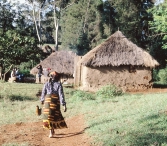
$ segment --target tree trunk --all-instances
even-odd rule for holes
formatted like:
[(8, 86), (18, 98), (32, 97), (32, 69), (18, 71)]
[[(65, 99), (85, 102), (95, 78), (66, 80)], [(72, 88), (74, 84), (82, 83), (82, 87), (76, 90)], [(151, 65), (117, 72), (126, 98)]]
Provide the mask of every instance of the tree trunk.
[(3, 77), (3, 81), (5, 81), (5, 77), (8, 72), (10, 71), (13, 66), (13, 63), (9, 68), (4, 74)]
[[(37, 22), (35, 17), (35, 6), (34, 6), (34, 2), (33, 2), (33, 20), (34, 20), (34, 24), (35, 24), (36, 32), (37, 33), (37, 37), (38, 37), (39, 43), (41, 42), (41, 38), (39, 33), (39, 30), (38, 30), (38, 25), (37, 25)], [(40, 24), (40, 20), (39, 20), (39, 23), (38, 24)], [(40, 25), (39, 26), (40, 27)], [(39, 15), (40, 15), (40, 14)], [(40, 19), (40, 18), (39, 18)], [(40, 28), (39, 29), (40, 29)]]
[(55, 32), (55, 51), (58, 51), (58, 29), (59, 23), (58, 25), (59, 21), (56, 16), (56, 6), (55, 8), (56, 4), (54, 4), (54, 18)]
[(90, 5), (90, 0), (89, 1), (89, 2), (88, 2), (86, 11), (84, 23), (83, 30), (84, 34), (86, 32), (85, 28), (86, 26), (88, 15), (89, 7)]
[(59, 20), (57, 20), (55, 27), (56, 28), (55, 31), (55, 46), (57, 52), (58, 50), (58, 30), (59, 24)]

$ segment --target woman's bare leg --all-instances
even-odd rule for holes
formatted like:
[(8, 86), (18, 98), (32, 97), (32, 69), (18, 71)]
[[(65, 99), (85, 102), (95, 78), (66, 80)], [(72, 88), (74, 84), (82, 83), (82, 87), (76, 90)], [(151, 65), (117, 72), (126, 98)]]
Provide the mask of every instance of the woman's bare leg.
[(51, 129), (50, 131), (49, 138), (52, 138), (55, 133), (54, 129)]
[(54, 129), (52, 129), (52, 135), (56, 134), (55, 133)]
[(49, 138), (52, 138), (53, 137), (52, 130), (52, 128), (50, 131)]

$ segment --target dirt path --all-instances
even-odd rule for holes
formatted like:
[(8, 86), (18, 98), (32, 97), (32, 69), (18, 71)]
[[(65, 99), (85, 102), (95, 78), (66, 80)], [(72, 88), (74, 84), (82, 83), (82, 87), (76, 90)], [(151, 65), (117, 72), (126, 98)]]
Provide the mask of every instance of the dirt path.
[(17, 123), (10, 125), (1, 126), (0, 131), (0, 145), (4, 144), (5, 143), (27, 143), (32, 146), (90, 146), (90, 140), (88, 136), (84, 133), (86, 128), (84, 122), (83, 116), (81, 114), (80, 116), (76, 116), (69, 119), (66, 119), (66, 124), (67, 122), (68, 128), (66, 129), (56, 130), (55, 133), (54, 138), (50, 138), (48, 137), (49, 133), (49, 131), (45, 129), (42, 128), (42, 121), (33, 123)]
[(140, 93), (144, 94), (157, 93), (167, 93), (167, 88), (152, 88), (152, 89), (138, 90), (136, 90), (132, 91), (132, 90), (127, 93), (135, 94)]

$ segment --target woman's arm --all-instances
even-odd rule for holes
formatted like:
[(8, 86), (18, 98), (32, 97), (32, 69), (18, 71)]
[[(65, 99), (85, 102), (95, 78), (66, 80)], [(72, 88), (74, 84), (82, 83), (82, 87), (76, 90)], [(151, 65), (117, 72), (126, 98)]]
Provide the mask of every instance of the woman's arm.
[(61, 82), (58, 89), (59, 99), (60, 97), (60, 102), (63, 106), (66, 105), (64, 94), (63, 88)]
[(43, 103), (45, 99), (45, 96), (47, 92), (46, 87), (46, 83), (45, 83), (43, 88), (42, 91), (42, 92), (40, 100), (42, 104)]

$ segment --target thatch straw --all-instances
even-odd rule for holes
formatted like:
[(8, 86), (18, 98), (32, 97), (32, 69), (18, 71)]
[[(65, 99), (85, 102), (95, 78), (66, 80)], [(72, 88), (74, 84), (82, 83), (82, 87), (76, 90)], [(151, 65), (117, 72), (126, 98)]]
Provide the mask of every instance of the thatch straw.
[[(43, 68), (48, 68), (52, 69), (49, 71), (55, 71), (59, 73), (69, 75), (73, 75), (74, 71), (74, 59), (75, 53), (74, 53), (71, 51), (57, 51), (53, 53), (45, 59), (40, 63), (41, 64)], [(36, 67), (40, 64), (37, 65), (33, 68), (31, 69), (30, 73), (35, 75), (36, 73), (37, 75), (38, 69)]]
[(93, 49), (83, 56), (79, 63), (80, 63), (86, 66), (100, 67), (101, 66), (113, 66), (128, 65), (132, 65), (143, 66), (153, 68), (159, 65), (159, 63), (148, 53), (141, 48), (136, 45), (129, 40), (119, 31), (117, 31), (112, 35), (104, 42)]

